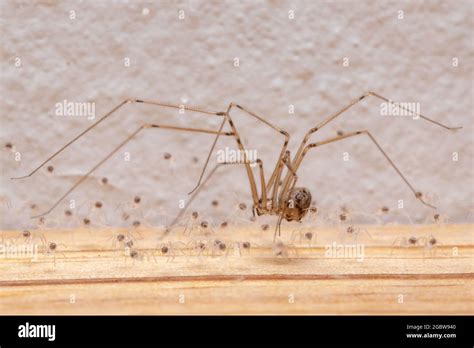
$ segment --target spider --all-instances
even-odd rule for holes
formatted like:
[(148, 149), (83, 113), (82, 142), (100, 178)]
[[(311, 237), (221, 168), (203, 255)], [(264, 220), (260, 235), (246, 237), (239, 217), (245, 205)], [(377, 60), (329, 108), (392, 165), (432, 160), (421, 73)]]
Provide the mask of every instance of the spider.
[(242, 257), (242, 251), (244, 251), (247, 255), (251, 255), (250, 254), (251, 247), (255, 247), (249, 242), (245, 241), (243, 242), (238, 242), (232, 243), (232, 245), (231, 246), (234, 251), (234, 253), (236, 249), (238, 252), (239, 257)]
[(441, 243), (432, 235), (427, 236), (429, 237), (423, 237), (419, 238), (420, 244), (423, 248), (423, 257), (425, 256), (425, 252), (428, 252), (429, 256), (432, 257), (436, 257), (436, 252), (439, 245), (441, 245)]
[(353, 239), (356, 243), (358, 236), (363, 232), (371, 239), (372, 237), (368, 231), (367, 229), (354, 226), (355, 225), (348, 225), (348, 226), (344, 228), (344, 238), (349, 237)]
[(112, 249), (114, 250), (118, 249), (131, 248), (133, 247), (136, 241), (136, 239), (130, 231), (126, 232), (128, 233), (119, 233), (107, 239), (112, 240)]
[(284, 243), (280, 240), (275, 243), (274, 244), (272, 249), (273, 253), (276, 257), (280, 257), (285, 259), (289, 259), (292, 258), (292, 254), (297, 258), (299, 257), (298, 250), (292, 243), (288, 244)]
[(156, 258), (153, 253), (146, 252), (141, 250), (139, 251), (129, 248), (131, 249), (126, 250), (124, 256), (124, 266), (128, 265), (127, 264), (127, 260), (130, 258), (132, 261), (132, 265), (135, 265), (135, 262), (138, 261), (142, 262), (146, 261), (149, 262), (152, 258), (156, 264), (157, 262)]
[(18, 236), (15, 240), (16, 243), (19, 239), (23, 239), (23, 243), (29, 244), (30, 243), (35, 243), (35, 241), (39, 241), (42, 245), (46, 244), (46, 240), (44, 236), (41, 234), (33, 233), (29, 230), (23, 230)]
[(230, 249), (229, 250), (229, 246), (223, 241), (217, 239), (212, 242), (211, 255), (213, 257), (217, 255), (218, 256), (223, 254), (227, 257), (228, 254)]
[[(186, 249), (186, 244), (181, 242), (176, 242), (172, 243), (170, 242), (166, 242), (168, 243), (164, 243), (157, 245), (157, 248), (161, 256), (165, 256), (167, 257), (166, 262), (170, 262), (174, 260), (178, 254), (182, 255), (187, 257), (188, 256), (184, 253), (185, 247)], [(180, 246), (179, 248), (176, 246)]]
[[(55, 267), (56, 265), (56, 255), (58, 252), (58, 248), (61, 246), (62, 248), (66, 248), (66, 245), (62, 244), (63, 243), (59, 244), (53, 241), (49, 241), (51, 242), (46, 242), (48, 243), (44, 245), (44, 253), (45, 257), (52, 256), (53, 258), (53, 263)], [(63, 252), (59, 252), (63, 257), (64, 258), (66, 258), (65, 254)]]
[(306, 229), (298, 229), (293, 231), (290, 239), (293, 244), (297, 239), (299, 244), (303, 244), (303, 241), (306, 242), (307, 246), (310, 247), (312, 246), (312, 243), (316, 241), (316, 232), (311, 229), (310, 229), (304, 228)]
[(209, 251), (209, 241), (205, 240), (192, 240), (186, 245), (191, 249), (190, 252), (190, 256), (197, 256), (199, 260), (202, 256), (207, 256)]
[(192, 216), (188, 221), (186, 224), (183, 234), (185, 234), (188, 230), (191, 237), (191, 233), (195, 230), (200, 234), (208, 234), (213, 232), (214, 231), (212, 226), (213, 226), (212, 222), (210, 222), (206, 220), (198, 220), (198, 216), (199, 216), (197, 212), (193, 212)]
[(434, 224), (435, 224), (439, 227), (448, 223), (449, 221), (449, 217), (446, 215), (436, 212), (436, 213), (431, 216), (430, 216), (425, 219), (425, 223)]
[(423, 239), (412, 236), (408, 238), (404, 237), (400, 237), (396, 238), (394, 242), (392, 244), (391, 255), (393, 255), (393, 250), (394, 252), (395, 245), (406, 248), (413, 247), (418, 247), (423, 243)]
[[(423, 194), (413, 187), (368, 130), (360, 130), (343, 133), (318, 142), (308, 143), (311, 136), (341, 115), (346, 111), (368, 97), (375, 98), (394, 105), (393, 101), (374, 92), (369, 91), (365, 93), (322, 121), (314, 127), (308, 130), (292, 159), (288, 148), (290, 137), (289, 133), (272, 124), (264, 118), (240, 105), (232, 102), (225, 111), (212, 111), (170, 104), (152, 100), (132, 99), (124, 100), (50, 156), (31, 172), (24, 176), (11, 179), (21, 179), (30, 177), (68, 147), (99, 124), (103, 122), (118, 110), (128, 105), (137, 104), (147, 104), (157, 107), (196, 112), (202, 115), (221, 118), (222, 122), (217, 130), (150, 123), (143, 124), (134, 131), (74, 184), (45, 212), (31, 218), (39, 218), (49, 213), (96, 170), (114, 155), (117, 151), (143, 131), (153, 129), (211, 134), (215, 137), (197, 184), (189, 194), (193, 194), (186, 205), (171, 224), (172, 227), (179, 219), (200, 190), (209, 180), (218, 168), (224, 165), (237, 164), (244, 165), (248, 179), (253, 203), (252, 208), (253, 215), (274, 215), (278, 216), (274, 237), (281, 234), (281, 226), (282, 220), (300, 222), (306, 216), (311, 205), (312, 197), (309, 188), (296, 186), (298, 178), (297, 172), (304, 158), (310, 150), (332, 143), (360, 135), (367, 136), (397, 173), (420, 202), (430, 207), (436, 208), (423, 199)], [(254, 162), (249, 160), (237, 128), (231, 115), (231, 111), (237, 108), (277, 132), (285, 138), (270, 178), (265, 180), (262, 160), (257, 158)], [(234, 138), (240, 151), (243, 155), (243, 161), (218, 163), (203, 180), (211, 156), (220, 136), (228, 136)], [(401, 104), (397, 106), (412, 115), (448, 130), (456, 130), (463, 127), (449, 127), (437, 121), (412, 111)], [(258, 190), (256, 180), (250, 167), (258, 164), (260, 183), (260, 196)], [(222, 130), (227, 123), (231, 131)], [(164, 236), (171, 231), (171, 227), (166, 229)]]

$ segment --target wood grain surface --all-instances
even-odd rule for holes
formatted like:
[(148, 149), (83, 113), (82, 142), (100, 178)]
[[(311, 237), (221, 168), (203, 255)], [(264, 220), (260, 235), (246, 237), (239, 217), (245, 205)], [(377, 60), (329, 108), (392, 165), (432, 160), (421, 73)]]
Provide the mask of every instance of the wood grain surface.
[[(282, 232), (281, 243), (273, 244), (273, 232), (249, 225), (245, 227), (195, 231), (184, 234), (178, 230), (160, 241), (163, 231), (141, 227), (132, 231), (115, 229), (50, 230), (32, 233), (33, 239), (22, 238), (21, 231), (2, 231), (0, 237), (0, 314), (474, 314), (473, 261), (473, 225), (367, 226), (350, 235), (343, 228), (305, 229)], [(113, 240), (121, 232), (134, 242), (132, 250), (137, 252), (137, 258), (130, 258), (130, 250)], [(24, 255), (19, 247), (37, 245), (36, 253)], [(55, 252), (46, 253), (47, 244), (54, 241), (58, 245)], [(410, 245), (409, 237), (418, 237), (418, 245)], [(430, 236), (437, 238), (435, 246), (429, 245)], [(200, 242), (206, 245), (204, 252), (199, 248)], [(164, 246), (169, 248), (165, 255), (162, 250)], [(250, 243), (250, 248), (245, 248), (244, 242)], [(309, 241), (307, 231), (313, 234)], [(224, 249), (216, 240), (226, 245)]]

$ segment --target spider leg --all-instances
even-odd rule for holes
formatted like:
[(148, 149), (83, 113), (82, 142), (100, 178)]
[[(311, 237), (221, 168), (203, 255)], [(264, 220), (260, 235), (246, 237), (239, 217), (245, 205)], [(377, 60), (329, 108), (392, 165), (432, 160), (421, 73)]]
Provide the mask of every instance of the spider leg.
[(276, 169), (278, 169), (276, 173), (273, 191), (272, 194), (272, 211), (278, 210), (277, 209), (279, 204), (281, 204), (281, 201), (284, 197), (281, 193), (279, 197), (278, 195), (280, 183), (280, 180), (283, 168), (286, 165), (290, 173), (295, 177), (296, 175), (295, 171), (293, 169), (292, 165), (290, 161), (290, 151), (285, 151), (285, 152), (284, 156), (280, 159), (280, 162)]
[(278, 192), (280, 185), (280, 180), (283, 168), (285, 164), (285, 162), (284, 157), (281, 157), (278, 162), (276, 169), (274, 182), (273, 185), (272, 198), (272, 202), (271, 207), (272, 211), (276, 210), (278, 202), (277, 201), (278, 196)]
[(267, 185), (266, 185), (268, 189), (272, 186), (273, 180), (275, 180), (278, 164), (279, 166), (279, 160), (283, 157), (286, 152), (287, 147), (290, 139), (289, 133), (274, 125), (269, 122), (261, 116), (257, 114), (238, 104), (232, 103), (230, 107), (234, 106), (245, 112), (256, 119), (270, 127), (284, 136), (285, 138), (281, 151), (279, 155), (277, 163), (274, 169)]
[[(244, 164), (257, 163), (259, 164), (260, 174), (262, 185), (262, 196), (264, 198), (265, 186), (263, 167), (263, 163), (259, 158), (254, 162), (243, 163), (241, 162), (230, 162), (218, 163), (210, 172), (203, 182), (192, 195), (186, 204), (180, 212), (171, 223), (165, 231), (164, 235), (160, 238), (163, 238), (170, 232), (172, 227), (176, 224), (197, 196), (209, 181), (217, 170), (224, 165), (239, 164)], [(258, 208), (263, 207), (257, 203)], [(257, 199), (258, 203), (260, 200)]]
[(29, 177), (33, 175), (47, 163), (58, 155), (68, 147), (80, 138), (98, 125), (104, 121), (125, 105), (134, 103), (138, 103), (149, 104), (164, 107), (194, 111), (199, 113), (217, 116), (223, 116), (218, 112), (207, 111), (193, 107), (187, 107), (154, 101), (135, 99), (126, 99), (116, 106), (111, 110), (104, 115), (97, 121), (83, 131), (71, 140), (50, 156), (31, 172), (25, 176), (10, 178), (13, 179), (23, 179)]
[(393, 242), (391, 246), (392, 246), (391, 251), (391, 257), (393, 254), (394, 248), (397, 243), (399, 243), (401, 247), (402, 246), (406, 246), (407, 244), (407, 239), (404, 237), (400, 237), (396, 238), (394, 242)]
[(264, 207), (263, 208), (265, 211), (267, 208), (267, 191), (265, 181), (264, 173), (263, 164), (262, 160), (258, 159), (257, 158), (256, 162), (259, 166), (260, 177), (261, 181), (261, 199), (259, 200), (260, 208)]
[[(153, 128), (168, 129), (173, 130), (177, 130), (202, 133), (215, 134), (219, 132), (212, 130), (191, 128), (187, 128), (174, 126), (170, 126), (154, 124), (146, 124), (141, 126), (136, 130), (121, 143), (116, 147), (106, 156), (84, 175), (69, 189), (56, 201), (50, 209), (43, 213), (32, 217), (32, 218), (36, 218), (44, 216), (50, 213), (54, 208), (58, 206), (60, 202), (83, 182), (88, 178), (88, 176), (114, 155), (117, 151), (125, 145), (143, 130)], [(229, 136), (234, 134), (227, 132), (223, 135)]]
[[(206, 160), (205, 164), (201, 173), (197, 184), (188, 194), (189, 195), (193, 193), (199, 186), (200, 185), (211, 156), (216, 144), (218, 140), (220, 135), (218, 133), (214, 139), (213, 143), (206, 159)], [(219, 128), (219, 132), (221, 132), (227, 120), (227, 118), (224, 118)]]
[(363, 130), (361, 131), (351, 132), (344, 135), (338, 136), (331, 138), (318, 142), (307, 145), (301, 155), (300, 159), (296, 162), (294, 166), (295, 170), (297, 170), (306, 154), (310, 149), (314, 148), (351, 137), (364, 134), (368, 136), (382, 154), (414, 194), (417, 199), (421, 201), (424, 205), (428, 206), (436, 210), (436, 208), (423, 200), (422, 193), (415, 190), (414, 188), (402, 173), (391, 159), (375, 139), (368, 130)]
[[(275, 243), (277, 232), (279, 237), (281, 234), (281, 225), (284, 215), (286, 211), (286, 192), (283, 191), (280, 193), (278, 205), (280, 206), (281, 210), (275, 231), (274, 238)], [(282, 161), (287, 167), (289, 172), (293, 177), (293, 183), (291, 189), (293, 189), (295, 185), (298, 178), (296, 173), (291, 163), (290, 158), (290, 151), (286, 150), (284, 158), (283, 156)], [(272, 201), (272, 209), (275, 202), (276, 204), (276, 198), (277, 192), (278, 187), (276, 186), (277, 182), (275, 182), (274, 197)], [(279, 177), (276, 178), (279, 180)]]
[[(285, 139), (282, 149), (278, 158), (277, 163), (269, 181), (266, 186), (269, 190), (277, 174), (281, 159), (284, 155), (290, 139), (289, 133), (272, 124), (265, 119), (261, 116), (235, 103), (230, 103), (230, 104), (226, 112), (224, 113), (229, 123), (233, 130), (236, 135), (236, 140), (239, 146), (243, 151), (243, 147), (241, 144), (240, 138), (229, 113), (232, 108), (236, 107), (263, 123), (270, 127), (281, 134), (284, 135)], [(219, 135), (217, 135), (210, 150), (205, 164), (203, 168), (197, 184), (193, 191), (189, 192), (191, 193), (199, 187), (209, 162), (210, 157), (216, 145)], [(252, 179), (250, 179), (251, 183), (252, 186)], [(265, 193), (268, 195), (268, 192)]]
[(283, 217), (283, 212), (280, 214), (279, 214), (275, 230), (273, 242), (275, 243), (277, 234), (277, 232), (279, 237), (281, 234), (281, 225)]
[[(448, 130), (457, 130), (463, 127), (450, 127), (432, 119), (425, 116), (417, 113), (403, 106), (393, 102), (393, 101), (381, 95), (371, 91), (364, 94), (358, 98), (353, 100), (341, 109), (336, 112), (332, 114), (317, 125), (309, 130), (306, 134), (298, 149), (298, 150), (292, 162), (299, 162), (301, 157), (304, 156), (305, 146), (308, 141), (313, 133), (315, 133), (349, 109), (361, 101), (370, 96), (371, 96), (388, 103), (397, 105), (401, 109), (408, 112), (414, 116), (417, 116), (422, 119), (429, 122)], [(290, 178), (289, 174), (285, 178), (283, 186), (286, 187)]]
[(292, 180), (291, 187), (289, 190), (282, 190), (278, 198), (278, 203), (280, 206), (280, 208), (285, 209), (286, 197), (291, 190), (295, 187), (298, 177), (296, 173), (296, 169), (295, 168), (291, 162), (290, 157), (290, 151), (286, 151), (286, 155), (283, 159), (283, 163), (287, 166), (288, 169), (288, 173), (292, 176)]
[(423, 119), (434, 124), (446, 129), (451, 130), (455, 130), (463, 128), (461, 127), (450, 127), (432, 119), (420, 114), (418, 114), (411, 110), (401, 105), (396, 104), (393, 101), (374, 92), (369, 91), (358, 98), (352, 101), (341, 109), (331, 115), (320, 123), (315, 127), (310, 129), (306, 134), (300, 146), (295, 158), (298, 158), (301, 154), (305, 145), (308, 141), (311, 135), (319, 130), (335, 119), (353, 106), (357, 104), (361, 101), (367, 97), (372, 96), (379, 99), (391, 104), (395, 104), (401, 109), (410, 113), (414, 116), (418, 116)]

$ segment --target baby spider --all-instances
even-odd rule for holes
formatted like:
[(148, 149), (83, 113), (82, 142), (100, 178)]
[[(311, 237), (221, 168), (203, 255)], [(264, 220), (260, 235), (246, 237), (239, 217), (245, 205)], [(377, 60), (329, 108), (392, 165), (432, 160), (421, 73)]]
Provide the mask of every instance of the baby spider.
[(191, 255), (196, 256), (200, 259), (203, 255), (207, 255), (209, 251), (209, 247), (208, 246), (209, 242), (206, 240), (197, 240), (193, 241), (190, 241), (187, 246), (191, 249)]
[[(141, 232), (142, 232), (145, 227), (141, 220), (135, 220), (131, 222), (131, 226), (129, 226), (130, 230), (137, 234), (139, 237), (139, 239), (143, 239), (143, 236)], [(128, 233), (131, 235), (131, 232)]]
[(205, 220), (204, 220), (200, 222), (198, 226), (198, 233), (202, 235), (208, 235), (214, 232), (213, 227), (212, 229), (212, 224)]
[(96, 226), (102, 227), (108, 225), (108, 218), (106, 212), (104, 208), (104, 203), (99, 200), (94, 200), (92, 201), (88, 201), (82, 204), (78, 209), (77, 216), (83, 216), (82, 220), (82, 224), (87, 227)]
[(172, 154), (167, 152), (163, 154), (163, 158), (165, 161), (172, 174), (174, 175), (176, 171), (176, 163), (177, 163), (175, 159), (172, 155)]
[(125, 246), (123, 246), (127, 249), (129, 249), (133, 248), (134, 244), (135, 244), (133, 240), (129, 239), (130, 240), (127, 240), (124, 242)]
[(199, 214), (197, 211), (193, 211), (191, 215), (188, 219), (186, 223), (185, 228), (183, 232), (185, 235), (189, 228), (189, 233), (190, 235), (194, 228), (196, 228), (199, 224), (198, 220)]
[(132, 259), (132, 265), (134, 265), (136, 261), (140, 261), (141, 262), (146, 261), (150, 261), (151, 257), (156, 263), (157, 261), (155, 257), (152, 253), (145, 252), (140, 250), (140, 251), (133, 249), (129, 249), (128, 253), (129, 254), (125, 253), (124, 264), (126, 267), (128, 258)]
[(448, 223), (449, 219), (449, 217), (448, 216), (437, 212), (438, 213), (433, 214), (426, 219), (425, 222), (426, 223), (436, 224), (439, 227)]
[[(66, 248), (66, 247), (63, 243), (59, 244), (55, 242), (47, 242), (47, 243), (45, 246), (45, 257), (52, 256), (53, 258), (53, 263), (55, 267), (56, 265), (56, 255), (58, 252), (58, 249), (60, 246)], [(63, 257), (64, 258), (66, 258), (65, 254), (63, 252), (59, 252)]]
[(112, 239), (112, 249), (117, 249), (117, 245), (119, 245), (121, 249), (122, 248), (125, 246), (126, 238), (126, 236), (122, 233), (120, 233), (110, 239)]
[(137, 259), (139, 258), (139, 254), (138, 251), (134, 250), (130, 250), (129, 256), (133, 259)]
[(313, 230), (309, 230), (305, 228), (303, 229), (298, 229), (293, 231), (291, 237), (291, 243), (294, 243), (298, 238), (298, 243), (300, 244), (305, 243), (310, 247), (311, 247), (313, 242), (316, 242), (316, 234)]
[(343, 238), (348, 237), (352, 238), (356, 243), (357, 239), (361, 233), (362, 232), (363, 232), (371, 239), (372, 237), (368, 231), (368, 230), (364, 228), (356, 227), (354, 225), (350, 225), (346, 227), (344, 227), (343, 232)]
[[(234, 203), (231, 210), (230, 210), (229, 214), (226, 215), (225, 219), (226, 219), (230, 221), (235, 225), (242, 224), (247, 224), (252, 221), (252, 217), (251, 213), (248, 208), (246, 203), (242, 202), (238, 203)], [(232, 192), (233, 199), (231, 199), (235, 202), (239, 202), (239, 198), (235, 192)]]
[[(216, 135), (197, 184), (192, 191), (193, 195), (175, 219), (170, 226), (176, 223), (200, 190), (208, 182), (215, 171), (224, 165), (245, 165), (252, 201), (251, 210), (255, 216), (268, 215), (273, 215), (278, 217), (274, 235), (274, 242), (281, 231), (282, 220), (299, 222), (306, 216), (311, 205), (312, 197), (310, 190), (306, 187), (296, 186), (298, 179), (297, 173), (305, 157), (311, 150), (347, 139), (362, 136), (366, 137), (399, 176), (420, 202), (432, 208), (435, 208), (424, 200), (423, 194), (415, 189), (376, 140), (372, 133), (365, 129), (345, 132), (320, 141), (309, 143), (311, 136), (351, 108), (366, 99), (375, 98), (391, 105), (395, 105), (411, 115), (437, 126), (450, 130), (455, 130), (463, 127), (449, 127), (439, 122), (411, 110), (377, 93), (369, 91), (356, 98), (328, 117), (315, 126), (309, 129), (297, 148), (296, 153), (293, 157), (288, 149), (290, 138), (289, 133), (271, 123), (259, 115), (236, 103), (230, 103), (226, 110), (217, 112), (186, 106), (169, 104), (158, 101), (138, 99), (127, 99), (123, 101), (74, 138), (51, 155), (32, 171), (28, 174), (14, 179), (23, 179), (31, 176), (84, 135), (111, 116), (118, 110), (127, 106), (137, 104), (147, 105), (162, 110), (171, 109), (197, 113), (222, 120), (219, 129), (210, 129), (164, 125), (160, 123), (147, 123), (142, 125), (135, 130), (56, 200), (48, 210), (33, 217), (39, 218), (49, 213), (54, 209), (95, 171), (135, 137), (145, 131), (156, 130), (167, 130)], [(241, 152), (246, 153), (242, 140), (232, 116), (237, 109), (255, 119), (284, 137), (284, 142), (279, 151), (278, 159), (273, 164), (273, 169), (269, 178), (265, 179), (262, 160), (249, 161), (245, 154), (244, 161), (221, 163), (217, 164), (204, 180), (203, 179), (210, 158), (220, 137), (232, 137)], [(258, 175), (257, 180), (252, 169), (252, 165), (258, 165)]]
[(308, 220), (313, 224), (318, 220), (319, 212), (318, 208), (314, 205), (310, 207), (309, 210)]
[(420, 240), (420, 244), (423, 248), (423, 257), (425, 256), (425, 252), (428, 252), (429, 256), (432, 257), (436, 257), (436, 253), (437, 249), (440, 244), (440, 242), (432, 235), (427, 236), (429, 237), (422, 237), (418, 240)]
[(292, 251), (297, 259), (299, 257), (297, 247), (296, 247), (292, 244), (284, 244), (282, 241), (278, 240), (275, 244), (274, 242), (273, 249), (272, 247), (273, 252), (276, 257), (281, 257), (287, 259), (291, 258), (291, 253)]
[(146, 204), (144, 206), (142, 197), (136, 195), (131, 198), (123, 202), (118, 203), (115, 207), (113, 213), (115, 218), (122, 222), (122, 225), (128, 227), (132, 227), (137, 230), (141, 230), (143, 228), (148, 228), (152, 226), (148, 223), (149, 219), (162, 213), (162, 209), (157, 207), (153, 209), (147, 209)]
[(128, 265), (127, 264), (127, 260), (130, 259), (132, 260), (132, 265), (135, 265), (136, 260), (137, 261), (144, 262), (148, 262), (152, 260), (152, 258), (155, 263), (157, 263), (157, 261), (154, 253), (144, 250), (140, 250), (134, 249), (132, 244), (132, 246), (128, 247), (126, 246), (124, 250), (124, 266)]
[(122, 233), (122, 232), (115, 234), (107, 239), (112, 240), (112, 246), (111, 244), (112, 249), (132, 248), (134, 246), (136, 239), (130, 230), (129, 229), (126, 233)]
[[(169, 262), (174, 261), (179, 252), (182, 255), (187, 255), (182, 251), (186, 249), (186, 244), (181, 242), (176, 242), (172, 243), (170, 242), (166, 242), (168, 243), (163, 243), (158, 245), (157, 247), (158, 251), (161, 256), (165, 256), (167, 257), (166, 261)], [(177, 245), (182, 246), (179, 248), (177, 248)]]
[(238, 242), (239, 250), (239, 255), (241, 255), (241, 249), (249, 253), (250, 253), (250, 250), (251, 246), (250, 242), (240, 242), (239, 244)]
[(212, 257), (217, 256), (225, 255), (226, 257), (228, 254), (230, 249), (228, 247), (226, 243), (220, 240), (214, 240), (212, 244), (211, 255)]
[(40, 243), (44, 245), (46, 244), (46, 240), (44, 236), (40, 234), (36, 233), (33, 233), (29, 230), (23, 230), (15, 240), (15, 244), (19, 239), (22, 239), (24, 244), (34, 243), (35, 241), (39, 241)]
[(398, 244), (401, 247), (407, 248), (410, 247), (415, 247), (420, 246), (420, 242), (419, 238), (413, 236), (408, 238), (404, 237), (398, 237), (392, 244), (391, 255), (393, 255), (394, 247), (394, 246)]
[(335, 212), (328, 214), (325, 215), (325, 220), (329, 223), (335, 228), (339, 228), (342, 226), (346, 226), (346, 225), (351, 223), (352, 221), (352, 217), (353, 213), (350, 209), (345, 206), (343, 206), (340, 211)]
[(227, 257), (228, 255), (242, 257), (243, 254), (250, 255), (251, 243), (246, 241), (247, 242), (230, 242), (226, 244), (220, 241), (214, 241), (218, 243), (215, 246), (218, 250), (221, 253), (225, 252), (225, 256)]

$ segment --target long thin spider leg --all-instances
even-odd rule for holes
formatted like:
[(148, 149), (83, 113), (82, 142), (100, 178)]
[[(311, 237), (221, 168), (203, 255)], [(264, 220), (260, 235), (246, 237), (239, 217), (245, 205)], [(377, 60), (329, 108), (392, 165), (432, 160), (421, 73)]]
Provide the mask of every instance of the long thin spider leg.
[[(232, 108), (236, 107), (240, 109), (256, 119), (270, 127), (281, 134), (285, 135), (285, 140), (274, 170), (273, 171), (268, 183), (265, 187), (270, 188), (277, 173), (279, 164), (281, 159), (284, 154), (289, 142), (290, 137), (289, 133), (283, 130), (269, 122), (265, 118), (235, 103), (230, 103), (230, 104), (225, 114), (230, 117), (229, 113)], [(217, 135), (209, 152), (206, 163), (203, 167), (202, 171), (197, 184), (193, 191), (191, 193), (200, 185), (205, 172), (209, 162), (210, 157), (216, 145), (219, 136)]]
[[(278, 205), (281, 210), (275, 231), (274, 237), (274, 241), (276, 240), (277, 230), (279, 237), (281, 234), (281, 224), (287, 208), (286, 203), (287, 200), (286, 197), (287, 192), (281, 191), (278, 200)], [(296, 172), (291, 163), (290, 158), (290, 151), (286, 151), (285, 155), (282, 160), (287, 167), (293, 178), (292, 187), (291, 185), (290, 192), (294, 188), (298, 179)], [(274, 195), (277, 191), (277, 186), (275, 186)], [(275, 197), (272, 203), (276, 201)]]
[(126, 99), (104, 115), (97, 121), (83, 131), (71, 140), (50, 156), (31, 172), (27, 175), (19, 177), (14, 177), (10, 179), (23, 179), (31, 176), (34, 174), (46, 164), (58, 155), (76, 141), (91, 130), (104, 121), (122, 107), (127, 104), (137, 103), (141, 103), (154, 105), (171, 108), (188, 110), (210, 115), (219, 116), (223, 116), (218, 112), (213, 112), (200, 109), (193, 107), (188, 107), (175, 105), (167, 103), (163, 103), (155, 101), (142, 100), (138, 99)]
[(410, 113), (410, 114), (414, 116), (418, 116), (423, 119), (448, 130), (456, 130), (464, 128), (461, 126), (450, 127), (438, 121), (432, 119), (421, 114), (417, 114), (417, 113), (402, 105), (376, 93), (376, 92), (369, 91), (367, 94), (369, 96), (373, 96), (388, 103), (393, 104), (394, 104), (399, 108)]
[(284, 136), (285, 138), (284, 142), (274, 169), (267, 185), (266, 184), (267, 188), (271, 187), (273, 180), (275, 180), (279, 159), (283, 157), (289, 143), (290, 137), (289, 133), (276, 126), (272, 124), (262, 117), (255, 113), (240, 105), (236, 104), (231, 104), (238, 108), (270, 127)]
[(271, 204), (272, 210), (278, 209), (277, 208), (277, 202), (278, 192), (280, 185), (280, 180), (283, 168), (285, 164), (285, 156), (289, 155), (287, 151), (279, 160), (279, 162), (277, 168), (275, 179), (273, 184), (272, 199), (272, 206)]
[[(318, 131), (325, 126), (349, 109), (363, 100), (367, 97), (372, 96), (379, 99), (391, 104), (396, 104), (399, 108), (404, 110), (429, 122), (449, 130), (457, 130), (463, 127), (450, 127), (423, 115), (418, 114), (407, 108), (402, 105), (395, 103), (391, 100), (375, 92), (369, 91), (358, 98), (353, 100), (348, 104), (322, 121), (317, 126), (310, 129), (306, 134), (298, 149), (296, 154), (293, 160), (296, 163), (300, 158), (304, 149), (304, 147), (309, 140), (312, 134)], [(289, 174), (285, 178), (283, 186), (287, 188), (290, 178)]]
[[(97, 169), (111, 157), (121, 148), (131, 140), (144, 129), (157, 128), (173, 130), (187, 131), (194, 132), (212, 134), (217, 134), (218, 132), (213, 130), (190, 128), (180, 127), (155, 124), (146, 124), (141, 126), (116, 147), (90, 170), (83, 176), (69, 189), (58, 199), (50, 209), (43, 213), (30, 218), (38, 218), (46, 215), (50, 213), (53, 209), (57, 207), (62, 200), (73, 191), (84, 181)], [(222, 135), (231, 136), (234, 134), (231, 132), (227, 132)]]
[(292, 183), (290, 188), (288, 192), (282, 191), (280, 193), (279, 201), (280, 205), (285, 202), (286, 202), (287, 196), (295, 186), (298, 179), (298, 175), (296, 174), (296, 170), (293, 166), (290, 160), (290, 154), (288, 151), (288, 156), (285, 160), (285, 165), (287, 166), (288, 170), (292, 176)]
[(286, 166), (288, 169), (288, 173), (293, 176), (293, 178), (297, 177), (296, 173), (290, 160), (290, 151), (286, 151), (284, 155), (281, 159), (281, 161), (277, 174), (276, 174), (272, 196), (272, 209), (276, 209), (278, 205), (278, 202), (282, 202), (283, 198), (284, 200), (284, 195), (280, 194), (278, 197), (278, 195), (280, 184), (280, 180), (282, 172), (283, 166), (287, 165)]
[(416, 198), (418, 199), (424, 204), (436, 210), (436, 208), (423, 200), (422, 193), (415, 190), (414, 188), (402, 173), (391, 159), (375, 139), (368, 130), (363, 130), (361, 131), (351, 132), (344, 135), (335, 137), (322, 141), (310, 144), (306, 146), (298, 162), (296, 162), (294, 166), (295, 170), (297, 170), (306, 154), (310, 149), (341, 140), (346, 138), (355, 136), (357, 135), (366, 134), (379, 150), (402, 179), (410, 189), (414, 193)]
[(252, 194), (253, 202), (253, 206), (255, 207), (259, 205), (259, 199), (256, 185), (252, 170), (249, 161), (247, 157), (247, 153), (240, 138), (240, 136), (234, 124), (229, 112), (227, 112), (226, 117), (233, 132), (239, 149), (243, 155), (244, 159), (244, 163), (248, 178)]
[(279, 237), (281, 234), (281, 225), (283, 217), (283, 212), (280, 214), (279, 214), (277, 222), (275, 229), (273, 241), (275, 244), (277, 233)]
[(206, 110), (199, 108), (191, 106), (178, 105), (174, 104), (166, 103), (158, 101), (150, 100), (136, 99), (132, 100), (137, 103), (141, 103), (146, 104), (159, 106), (171, 108), (175, 109), (186, 110), (192, 111), (204, 114), (215, 116), (223, 116), (222, 112), (218, 112)]
[[(290, 160), (290, 151), (286, 151), (287, 154), (286, 155), (283, 159), (283, 163), (285, 164), (288, 169), (289, 173), (292, 175), (293, 179), (293, 183), (291, 188), (293, 188), (295, 185), (297, 178), (297, 176), (295, 168), (294, 169), (293, 165)], [(278, 200), (280, 203), (285, 201), (286, 197), (285, 198), (286, 192), (282, 191), (281, 190)]]
[(396, 104), (399, 108), (404, 110), (410, 113), (414, 116), (418, 116), (423, 119), (434, 124), (446, 129), (450, 130), (454, 130), (461, 129), (463, 126), (457, 127), (450, 127), (443, 124), (439, 122), (425, 116), (417, 113), (403, 106), (396, 103), (391, 100), (376, 93), (371, 91), (369, 91), (358, 98), (353, 100), (347, 105), (333, 114), (328, 117), (320, 123), (315, 127), (310, 129), (306, 134), (297, 152), (296, 157), (298, 157), (302, 150), (304, 146), (308, 141), (311, 135), (319, 130), (328, 124), (353, 106), (357, 104), (363, 100), (367, 97), (372, 96), (391, 104)]
[(261, 199), (259, 202), (259, 204), (261, 204), (260, 208), (263, 208), (266, 212), (267, 206), (267, 193), (264, 174), (263, 164), (262, 160), (258, 159), (256, 161), (259, 166), (260, 170), (261, 188)]
[[(212, 147), (211, 145), (211, 150), (210, 150), (206, 159), (206, 161), (202, 171), (201, 172), (197, 185), (188, 193), (188, 195), (192, 194), (199, 186), (200, 185), (205, 172), (207, 166), (210, 160), (210, 158), (217, 142), (219, 138), (220, 134), (217, 134), (215, 138), (214, 139)], [(227, 118), (224, 118), (220, 126), (219, 131), (220, 132), (221, 132), (227, 120)]]
[[(190, 198), (186, 204), (175, 218), (168, 226), (164, 234), (160, 239), (165, 237), (171, 230), (171, 229), (179, 220), (184, 214), (189, 207), (197, 196), (210, 180), (213, 176), (217, 169), (225, 165), (236, 164), (247, 164), (240, 162), (225, 162), (223, 163), (218, 163), (210, 172), (199, 187), (195, 191)], [(261, 180), (264, 186), (264, 180), (263, 163), (259, 158), (254, 162), (249, 163), (256, 163), (259, 165), (260, 173)], [(265, 192), (265, 188), (263, 185), (262, 190), (262, 198)], [(263, 202), (263, 197), (262, 200)]]
[(104, 115), (96, 122), (83, 131), (70, 141), (50, 156), (31, 172), (24, 176), (10, 178), (13, 179), (23, 179), (31, 176), (34, 174), (52, 159), (62, 152), (65, 149), (81, 137), (99, 124), (119, 109), (126, 104), (132, 103), (134, 99), (127, 99), (122, 102)]

